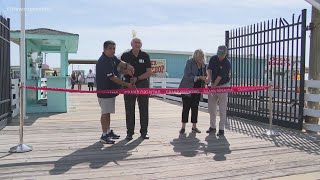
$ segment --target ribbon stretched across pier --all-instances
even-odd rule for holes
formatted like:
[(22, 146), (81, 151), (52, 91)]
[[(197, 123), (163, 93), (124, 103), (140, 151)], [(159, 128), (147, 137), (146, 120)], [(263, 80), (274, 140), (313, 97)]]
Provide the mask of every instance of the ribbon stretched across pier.
[(270, 87), (268, 86), (233, 86), (229, 87), (207, 88), (140, 88), (126, 89), (104, 90), (93, 91), (81, 90), (76, 90), (60, 88), (41, 87), (31, 86), (23, 86), (23, 88), (28, 89), (34, 90), (55, 91), (59, 92), (80, 93), (89, 93), (110, 94), (127, 94), (146, 95), (167, 94), (192, 94), (197, 93), (204, 94), (225, 93), (250, 92), (259, 91), (268, 89)]

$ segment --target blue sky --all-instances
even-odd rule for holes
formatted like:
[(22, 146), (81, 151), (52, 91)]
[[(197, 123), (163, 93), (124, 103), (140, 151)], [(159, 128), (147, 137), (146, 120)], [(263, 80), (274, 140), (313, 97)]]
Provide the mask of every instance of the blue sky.
[[(191, 51), (201, 48), (206, 52), (215, 52), (217, 47), (224, 42), (224, 31), (278, 17), (290, 19), (293, 13), (299, 14), (302, 9), (308, 9), (309, 18), (310, 20), (311, 6), (303, 0), (193, 0), (85, 0), (26, 0), (26, 7), (28, 8), (26, 16), (26, 28), (48, 28), (80, 34), (79, 49), (77, 54), (71, 54), (68, 58), (77, 59), (97, 59), (102, 51), (102, 43), (109, 39), (114, 40), (117, 44), (117, 55), (125, 50), (130, 48), (131, 33), (134, 29), (143, 42), (143, 48), (151, 49)], [(11, 29), (20, 29), (20, 15), (18, 11), (14, 9), (20, 7), (20, 0), (0, 0), (0, 12), (11, 19)], [(59, 55), (50, 53), (47, 57), (47, 62), (51, 67), (59, 66)], [(18, 46), (12, 44), (12, 65), (19, 65)], [(87, 69), (91, 67), (80, 66), (79, 69)]]

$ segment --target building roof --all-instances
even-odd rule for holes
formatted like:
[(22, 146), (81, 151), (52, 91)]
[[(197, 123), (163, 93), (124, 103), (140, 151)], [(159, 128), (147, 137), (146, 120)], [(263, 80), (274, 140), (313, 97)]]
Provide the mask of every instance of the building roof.
[[(63, 42), (64, 43), (65, 43), (66, 50), (70, 53), (76, 53), (78, 49), (79, 35), (77, 34), (70, 33), (51, 29), (45, 28), (39, 28), (35, 29), (29, 29), (25, 31), (25, 38), (39, 48), (41, 52), (60, 52), (60, 48)], [(19, 45), (20, 43), (20, 30), (12, 30), (10, 33), (10, 40)]]
[[(180, 51), (162, 50), (158, 50), (142, 49), (142, 51), (144, 51), (148, 53), (159, 54), (167, 54), (184, 55), (188, 55), (192, 56), (193, 54), (193, 52), (184, 51)], [(95, 59), (69, 59), (69, 64), (96, 64), (97, 60)], [(206, 56), (212, 56), (216, 54), (210, 53), (206, 53)], [(119, 59), (122, 53), (116, 56), (118, 57)], [(128, 49), (124, 52), (130, 51), (130, 49)]]
[(68, 62), (70, 64), (96, 64), (97, 62), (97, 60), (91, 59), (69, 59)]
[[(193, 52), (187, 51), (180, 51), (164, 50), (158, 50), (146, 49), (142, 49), (142, 51), (144, 51), (148, 53), (159, 54), (167, 54), (182, 55), (191, 55), (189, 56), (193, 55)], [(213, 53), (205, 53), (206, 56), (212, 56), (216, 54)], [(124, 52), (130, 51), (130, 49), (128, 49)]]
[[(36, 29), (28, 29), (25, 31), (27, 35), (28, 34), (32, 34), (47, 35), (74, 35), (78, 36), (80, 35), (76, 34), (60, 31), (46, 28), (38, 28)], [(10, 32), (15, 32), (20, 33), (20, 30), (14, 30)]]
[(320, 0), (304, 0), (306, 1), (316, 8), (320, 11)]

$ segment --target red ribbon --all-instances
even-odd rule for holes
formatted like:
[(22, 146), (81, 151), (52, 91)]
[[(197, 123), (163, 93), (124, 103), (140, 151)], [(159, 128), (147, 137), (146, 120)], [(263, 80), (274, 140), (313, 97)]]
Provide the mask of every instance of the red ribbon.
[(60, 88), (39, 87), (33, 86), (23, 86), (23, 88), (28, 89), (34, 90), (55, 91), (59, 92), (80, 93), (89, 93), (110, 94), (130, 94), (145, 95), (166, 94), (191, 94), (198, 93), (203, 94), (224, 93), (250, 92), (265, 90), (269, 88), (269, 86), (235, 86), (229, 87), (207, 88), (142, 88), (126, 89), (104, 90), (94, 91), (80, 90), (76, 90)]

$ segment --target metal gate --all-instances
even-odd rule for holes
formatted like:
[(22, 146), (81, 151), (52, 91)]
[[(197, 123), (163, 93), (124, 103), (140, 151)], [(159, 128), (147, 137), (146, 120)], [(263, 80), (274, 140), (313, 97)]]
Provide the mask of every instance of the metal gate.
[(10, 66), (10, 20), (0, 16), (0, 129), (2, 129), (6, 124), (7, 118), (10, 117), (11, 113), (11, 87)]
[[(266, 85), (271, 81), (273, 86), (273, 124), (296, 129), (302, 129), (303, 119), (304, 96), (305, 63), (306, 25), (306, 10), (302, 10), (302, 12), (298, 17), (293, 14), (292, 20), (288, 22), (283, 18), (279, 18), (244, 27), (226, 31), (226, 44), (229, 48), (228, 55), (232, 64), (231, 85), (261, 86)], [(262, 122), (268, 122), (268, 96), (266, 91), (259, 92), (229, 94), (228, 105), (228, 115), (235, 116)]]

